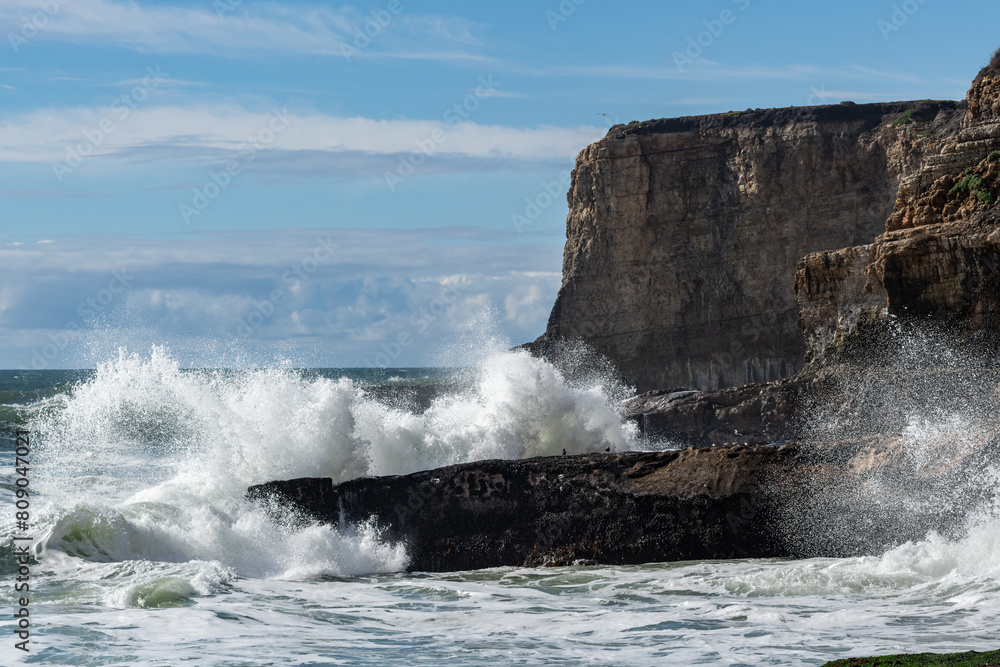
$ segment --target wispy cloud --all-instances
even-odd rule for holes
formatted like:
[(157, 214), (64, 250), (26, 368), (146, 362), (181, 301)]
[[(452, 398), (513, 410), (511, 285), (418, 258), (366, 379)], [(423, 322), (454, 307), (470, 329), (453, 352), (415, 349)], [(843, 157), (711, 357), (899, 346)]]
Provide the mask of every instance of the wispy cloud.
[(920, 94), (912, 94), (902, 93), (861, 91), (847, 90), (834, 90), (818, 89), (816, 93), (813, 93), (813, 103), (835, 103), (844, 100), (868, 102), (885, 102), (903, 100), (916, 99)]
[[(336, 9), (313, 5), (266, 2), (241, 2), (228, 12), (217, 9), (229, 4), (205, 2), (200, 6), (160, 5), (151, 6), (115, 0), (74, 0), (60, 3), (59, 10), (32, 39), (123, 48), (148, 53), (206, 53), (230, 57), (258, 56), (266, 52), (342, 56), (348, 48), (352, 58), (416, 58), (448, 61), (465, 60), (481, 62), (490, 59), (476, 51), (475, 25), (462, 18), (412, 14), (408, 8), (395, 15), (386, 13), (383, 22), (370, 31), (376, 37), (367, 39), (364, 30), (372, 16), (353, 7), (343, 6)], [(19, 34), (23, 20), (39, 11), (37, 0), (5, 0), (0, 7), (0, 32)]]
[[(338, 252), (323, 266), (340, 276), (378, 275), (402, 278), (432, 277), (447, 273), (476, 273), (504, 276), (509, 271), (532, 272), (548, 266), (559, 272), (562, 239), (554, 239), (551, 246), (528, 241), (512, 229), (508, 232), (491, 231), (473, 227), (456, 227), (404, 230), (358, 228), (288, 229), (264, 231), (204, 232), (166, 236), (158, 239), (126, 238), (117, 239), (80, 236), (53, 237), (40, 249), (36, 244), (0, 245), (0, 268), (15, 273), (31, 268), (35, 271), (101, 272), (118, 266), (143, 272), (158, 271), (168, 275), (181, 266), (196, 267), (193, 273), (218, 271), (221, 277), (228, 271), (241, 276), (270, 274), (273, 270), (299, 262), (320, 237), (337, 246)], [(249, 274), (238, 267), (251, 267)]]
[(23, 189), (19, 190), (6, 190), (0, 191), (0, 199), (59, 199), (104, 197), (109, 195), (94, 193), (73, 193), (49, 189)]
[[(224, 160), (247, 147), (248, 137), (258, 136), (274, 118), (274, 114), (254, 112), (235, 106), (207, 107), (161, 107), (137, 108), (122, 120), (123, 108), (86, 108), (41, 110), (0, 122), (0, 162), (44, 162), (65, 160), (68, 148), (86, 140), (85, 131), (96, 137), (97, 128), (114, 129), (100, 132), (100, 142), (93, 142), (93, 156), (134, 160), (152, 158), (210, 162)], [(604, 135), (605, 130), (596, 126), (519, 128), (466, 121), (452, 123), (432, 120), (380, 120), (361, 117), (342, 118), (318, 114), (291, 116), (286, 128), (263, 147), (264, 152), (339, 155), (395, 155), (420, 150), (421, 143), (433, 146), (433, 153), (487, 160), (544, 160), (572, 158), (585, 145)]]
[[(200, 88), (207, 87), (209, 84), (205, 82), (177, 79), (166, 77), (159, 77), (156, 82), (158, 88), (167, 87), (196, 87)], [(101, 83), (95, 85), (106, 87), (113, 87), (120, 88), (147, 84), (150, 82), (141, 78), (132, 79)]]
[(822, 67), (794, 63), (781, 66), (738, 65), (701, 59), (681, 70), (672, 64), (652, 65), (619, 64), (577, 65), (518, 70), (522, 74), (535, 76), (692, 81), (761, 80), (829, 80), (840, 79), (886, 81), (926, 85), (929, 80), (909, 73), (860, 66)]
[(628, 79), (670, 80), (743, 79), (791, 79), (815, 74), (815, 69), (796, 65), (781, 67), (747, 66), (733, 66), (705, 61), (700, 62), (682, 71), (673, 65), (654, 66), (625, 64), (603, 65), (584, 65), (562, 66), (537, 70), (532, 73), (541, 76), (555, 76)]
[(528, 95), (512, 91), (507, 91), (495, 89), (486, 90), (480, 89), (475, 90), (471, 90), (468, 92), (477, 94), (480, 98), (505, 98), (512, 99), (525, 98), (529, 97)]

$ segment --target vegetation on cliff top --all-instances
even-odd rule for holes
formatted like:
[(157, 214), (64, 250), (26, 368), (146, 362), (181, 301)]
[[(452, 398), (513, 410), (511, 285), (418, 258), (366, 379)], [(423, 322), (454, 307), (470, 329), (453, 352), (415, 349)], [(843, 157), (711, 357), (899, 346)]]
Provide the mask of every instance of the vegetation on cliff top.
[(915, 112), (914, 108), (905, 112), (898, 118), (893, 122), (893, 126), (900, 126), (908, 124), (911, 120)]
[(988, 66), (988, 70), (995, 72), (1000, 72), (1000, 47), (994, 53)]
[(877, 657), (859, 658), (850, 658), (829, 662), (822, 667), (886, 667), (890, 666), (911, 667), (936, 667), (940, 666), (955, 667), (983, 667), (1000, 666), (1000, 650), (981, 653), (972, 650), (964, 653), (942, 654), (929, 653), (915, 654), (903, 654)]

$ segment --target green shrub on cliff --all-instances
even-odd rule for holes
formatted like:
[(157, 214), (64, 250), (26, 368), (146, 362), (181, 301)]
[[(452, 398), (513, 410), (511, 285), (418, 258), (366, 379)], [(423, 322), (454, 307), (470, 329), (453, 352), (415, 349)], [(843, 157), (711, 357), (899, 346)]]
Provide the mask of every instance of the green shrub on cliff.
[(987, 159), (988, 163), (994, 163), (1000, 160), (1000, 151), (993, 151), (988, 154)]
[(949, 190), (949, 195), (954, 195), (960, 193), (970, 193), (979, 190), (983, 184), (983, 180), (978, 174), (972, 173), (967, 173), (964, 177)]
[(926, 653), (918, 654), (906, 654), (866, 658), (850, 658), (826, 663), (823, 667), (886, 667), (890, 665), (904, 667), (987, 667), (1000, 665), (1000, 651), (993, 651), (981, 653), (971, 651), (965, 653), (943, 654)]
[[(948, 193), (950, 199), (949, 203), (954, 206), (959, 205), (968, 196), (974, 197), (976, 201), (990, 207), (997, 199), (992, 190), (996, 180), (995, 169), (982, 163), (977, 168), (985, 170), (984, 174), (976, 173), (973, 168), (967, 168), (963, 173), (961, 178), (950, 189)], [(987, 157), (987, 163), (992, 162), (991, 157), (995, 154), (1000, 159), (1000, 151), (996, 151)]]
[(893, 122), (893, 126), (900, 126), (908, 124), (911, 120), (915, 112), (915, 109), (910, 109), (902, 114), (902, 115)]

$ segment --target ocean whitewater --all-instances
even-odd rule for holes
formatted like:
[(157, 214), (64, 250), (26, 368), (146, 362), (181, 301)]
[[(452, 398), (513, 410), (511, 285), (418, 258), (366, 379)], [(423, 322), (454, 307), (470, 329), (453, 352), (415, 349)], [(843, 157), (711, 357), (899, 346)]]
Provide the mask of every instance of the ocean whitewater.
[[(1000, 614), (1000, 522), (993, 507), (966, 516), (964, 529), (949, 539), (935, 534), (880, 554), (846, 559), (700, 561), (622, 567), (510, 568), (443, 574), (407, 573), (406, 547), (384, 540), (377, 525), (325, 526), (282, 521), (243, 499), (248, 486), (272, 480), (321, 475), (341, 481), (367, 475), (398, 474), (484, 458), (510, 458), (669, 446), (645, 441), (619, 411), (628, 390), (581, 364), (558, 367), (520, 352), (498, 352), (466, 370), (404, 369), (386, 371), (261, 369), (182, 370), (166, 350), (155, 348), (145, 355), (122, 352), (93, 371), (0, 371), (0, 419), (3, 423), (1, 606), (8, 611), (0, 661), (68, 665), (588, 664), (655, 665), (816, 665), (849, 655), (996, 649)], [(15, 593), (15, 430), (31, 433), (31, 653), (17, 652), (13, 615), (20, 593)], [(916, 415), (906, 437), (914, 443), (961, 440), (968, 425), (961, 415)], [(446, 387), (433, 399), (413, 398), (430, 385)]]

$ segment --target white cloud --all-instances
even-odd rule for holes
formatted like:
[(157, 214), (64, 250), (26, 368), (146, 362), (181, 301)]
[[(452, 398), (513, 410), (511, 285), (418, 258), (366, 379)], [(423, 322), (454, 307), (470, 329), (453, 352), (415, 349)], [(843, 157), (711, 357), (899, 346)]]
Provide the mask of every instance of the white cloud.
[[(461, 229), (417, 230), (310, 230), (226, 233), (204, 233), (182, 239), (53, 238), (54, 243), (0, 247), (0, 327), (13, 338), (0, 337), (0, 367), (29, 364), (37, 350), (71, 331), (104, 331), (91, 337), (72, 335), (80, 349), (68, 349), (51, 363), (74, 366), (95, 361), (81, 355), (95, 345), (113, 352), (120, 343), (140, 350), (152, 343), (208, 353), (185, 355), (190, 364), (218, 363), (218, 346), (240, 349), (250, 346), (264, 353), (280, 349), (298, 359), (321, 365), (364, 365), (402, 335), (411, 342), (394, 362), (400, 365), (426, 365), (461, 332), (473, 329), (488, 313), (497, 313), (498, 336), (516, 344), (540, 335), (559, 286), (560, 246), (513, 245), (522, 240), (511, 232), (503, 244), (495, 233)], [(309, 257), (317, 257), (318, 238), (335, 250), (299, 281), (287, 274)]]
[(904, 72), (881, 70), (861, 66), (835, 67), (820, 67), (808, 65), (788, 64), (779, 66), (749, 65), (735, 65), (701, 59), (681, 69), (672, 64), (658, 65), (613, 64), (561, 66), (526, 70), (521, 73), (538, 76), (557, 76), (597, 78), (694, 81), (763, 80), (799, 80), (806, 81), (847, 79), (918, 84), (926, 86), (931, 80)]
[(23, 292), (23, 286), (7, 283), (0, 286), (0, 318), (2, 318), (4, 312), (20, 302)]
[(505, 297), (504, 304), (506, 319), (510, 322), (521, 328), (536, 326), (539, 321), (547, 317), (552, 305), (551, 293), (558, 289), (561, 279), (560, 274), (553, 274), (544, 281), (524, 283)]
[(490, 159), (571, 159), (580, 149), (605, 134), (605, 129), (596, 126), (523, 128), (441, 120), (380, 120), (361, 117), (337, 117), (320, 114), (290, 115), (284, 128), (275, 132), (274, 118), (284, 112), (267, 113), (250, 111), (238, 106), (190, 107), (158, 106), (129, 110), (118, 107), (97, 108), (45, 109), (0, 121), (0, 161), (17, 162), (66, 161), (70, 149), (103, 157), (148, 155), (154, 151), (164, 151), (176, 159), (225, 161), (229, 153), (248, 149), (248, 140), (254, 138), (261, 151), (385, 154), (409, 153), (423, 148), (424, 152)]
[[(562, 239), (554, 237), (551, 244), (542, 245), (516, 234), (513, 228), (505, 234), (468, 227), (408, 230), (394, 229), (340, 228), (196, 233), (187, 238), (158, 238), (55, 237), (49, 245), (6, 243), (0, 246), (0, 270), (14, 279), (19, 275), (52, 275), (64, 272), (106, 274), (115, 268), (137, 273), (189, 271), (209, 279), (211, 271), (241, 279), (277, 275), (314, 257), (323, 257), (322, 270), (353, 278), (377, 275), (414, 280), (424, 279), (462, 284), (467, 275), (504, 275), (513, 269), (533, 279), (549, 275), (538, 268), (560, 269)], [(328, 260), (325, 249), (333, 249)]]

